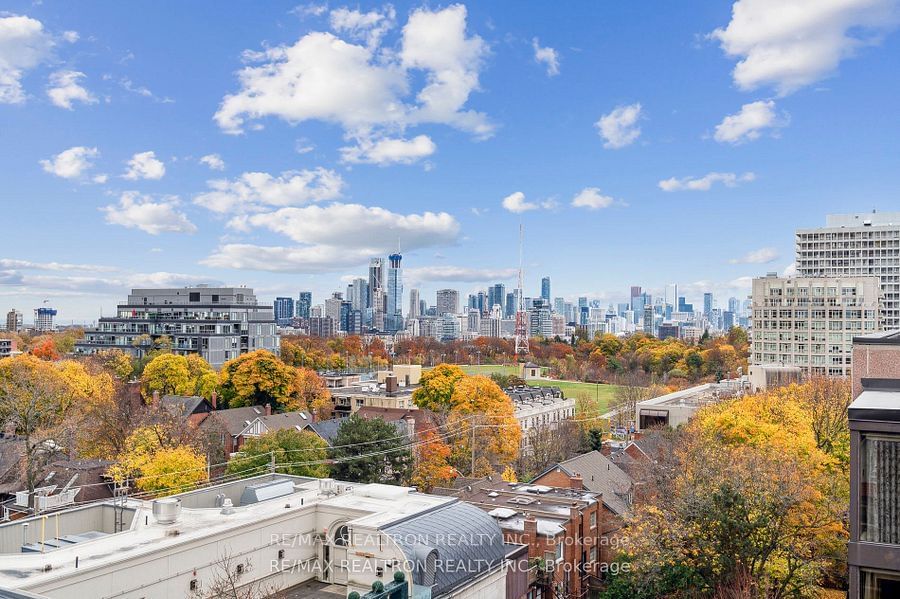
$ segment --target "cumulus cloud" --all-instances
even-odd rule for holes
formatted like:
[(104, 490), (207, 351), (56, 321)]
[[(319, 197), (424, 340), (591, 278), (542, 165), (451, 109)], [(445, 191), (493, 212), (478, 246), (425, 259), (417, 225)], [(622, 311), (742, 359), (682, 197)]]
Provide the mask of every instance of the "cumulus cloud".
[(454, 244), (458, 238), (460, 227), (456, 219), (447, 213), (399, 214), (380, 207), (370, 207), (354, 204), (335, 203), (327, 206), (290, 207), (267, 213), (237, 216), (229, 225), (244, 232), (259, 227), (283, 235), (299, 245), (293, 246), (263, 246), (241, 243), (225, 244), (202, 262), (208, 266), (287, 272), (328, 272), (365, 263), (370, 257), (382, 255), (396, 248), (397, 241), (401, 238), (405, 251)]
[(27, 270), (66, 271), (75, 270), (79, 271), (102, 272), (111, 272), (116, 268), (107, 266), (91, 264), (60, 263), (56, 262), (39, 262), (27, 260), (16, 259), (0, 258), (0, 268), (6, 269)]
[(642, 108), (640, 102), (617, 107), (609, 113), (602, 116), (595, 125), (598, 129), (599, 134), (604, 140), (604, 147), (610, 149), (617, 149), (628, 146), (639, 138), (641, 131), (638, 122), (641, 116)]
[(400, 138), (392, 139), (386, 138), (375, 140), (364, 138), (359, 140), (356, 146), (345, 147), (341, 148), (342, 161), (349, 163), (368, 163), (383, 166), (391, 164), (411, 164), (432, 155), (436, 150), (436, 145), (428, 135), (419, 135), (412, 139), (404, 139)]
[[(214, 119), (225, 132), (235, 134), (243, 132), (248, 122), (273, 116), (294, 124), (309, 120), (320, 120), (340, 124), (351, 138), (376, 129), (396, 131), (411, 125), (430, 123), (446, 124), (482, 137), (489, 136), (494, 130), (485, 115), (465, 108), (471, 93), (478, 90), (480, 70), (489, 47), (481, 38), (466, 32), (466, 8), (461, 5), (453, 5), (441, 10), (417, 9), (410, 16), (401, 33), (399, 51), (381, 47), (382, 28), (392, 21), (392, 13), (362, 13), (345, 9), (332, 12), (332, 25), (338, 33), (365, 38), (365, 44), (349, 42), (330, 32), (313, 32), (305, 35), (292, 45), (281, 45), (258, 52), (245, 52), (245, 58), (252, 63), (238, 72), (240, 90), (224, 97)], [(414, 81), (423, 81), (417, 92), (410, 83)]]
[(344, 184), (343, 180), (337, 172), (319, 167), (311, 170), (288, 171), (276, 176), (262, 172), (247, 172), (232, 180), (223, 179), (207, 181), (211, 191), (198, 194), (194, 199), (195, 203), (215, 212), (220, 213), (257, 211), (275, 207), (297, 206), (313, 202), (335, 199), (340, 197)]
[(537, 210), (540, 206), (536, 203), (526, 201), (524, 192), (517, 191), (505, 197), (501, 203), (503, 208), (512, 213), (521, 213), (532, 210)]
[(721, 183), (727, 187), (736, 187), (739, 183), (746, 182), (752, 182), (755, 178), (755, 174), (751, 172), (747, 172), (739, 175), (734, 173), (729, 173), (711, 172), (702, 177), (671, 178), (659, 181), (658, 186), (664, 191), (670, 192), (679, 191), (708, 191), (716, 183)]
[(27, 97), (21, 83), (26, 71), (34, 68), (50, 57), (53, 46), (52, 36), (45, 31), (42, 22), (30, 17), (0, 13), (0, 33), (0, 103), (13, 104), (23, 103)]
[(395, 26), (396, 13), (392, 6), (386, 6), (383, 12), (375, 10), (364, 13), (358, 10), (341, 7), (330, 12), (330, 20), (331, 28), (336, 32), (346, 34), (352, 39), (365, 41), (368, 47), (377, 47), (386, 33)]
[(100, 151), (95, 147), (91, 148), (82, 146), (75, 146), (61, 152), (48, 160), (46, 159), (39, 161), (44, 171), (59, 177), (69, 179), (78, 179), (88, 170), (93, 166), (92, 159), (98, 156)]
[(581, 190), (573, 199), (571, 203), (572, 207), (585, 208), (595, 210), (609, 207), (614, 203), (614, 199), (610, 196), (603, 195), (598, 187), (589, 187)]
[(404, 270), (404, 277), (411, 282), (421, 283), (426, 282), (477, 282), (509, 280), (516, 276), (517, 270), (513, 268), (500, 269), (478, 268), (445, 265), (410, 268)]
[(129, 191), (122, 194), (118, 203), (100, 209), (106, 214), (107, 223), (138, 229), (152, 235), (157, 235), (164, 232), (183, 233), (194, 233), (197, 229), (184, 213), (178, 209), (179, 203), (178, 198), (168, 197), (156, 201), (152, 197)]
[(778, 251), (776, 249), (769, 247), (765, 247), (748, 253), (742, 257), (729, 260), (730, 264), (766, 264), (778, 259), (779, 255)]
[(536, 36), (532, 41), (532, 45), (534, 53), (534, 58), (537, 63), (545, 65), (548, 76), (552, 77), (559, 74), (559, 55), (557, 51), (550, 47), (541, 47), (538, 39)]
[(797, 275), (797, 269), (796, 264), (797, 263), (793, 262), (786, 266), (782, 273), (782, 277), (793, 277)]
[(49, 85), (47, 89), (47, 95), (55, 106), (69, 110), (73, 110), (73, 102), (80, 102), (84, 104), (93, 104), (98, 102), (96, 97), (79, 83), (85, 77), (84, 73), (72, 70), (60, 70), (51, 74), (49, 78)]
[(709, 37), (719, 41), (727, 56), (739, 59), (733, 71), (734, 82), (741, 89), (752, 90), (764, 85), (771, 85), (783, 96), (832, 74), (842, 60), (853, 55), (862, 47), (879, 41), (884, 34), (898, 24), (898, 3), (894, 0), (738, 0), (733, 6), (731, 19), (727, 26), (713, 31)]
[(225, 164), (223, 160), (219, 154), (209, 154), (201, 157), (199, 160), (200, 163), (205, 165), (211, 169), (211, 170), (222, 171), (225, 169)]
[(759, 138), (764, 130), (781, 128), (787, 125), (787, 118), (776, 115), (775, 102), (771, 100), (761, 100), (743, 105), (738, 113), (726, 116), (720, 124), (716, 126), (714, 137), (716, 141), (723, 143), (739, 144)]
[(140, 153), (136, 153), (128, 163), (128, 169), (123, 177), (130, 180), (147, 179), (157, 180), (162, 178), (165, 174), (166, 169), (164, 163), (155, 157), (155, 152), (150, 151)]

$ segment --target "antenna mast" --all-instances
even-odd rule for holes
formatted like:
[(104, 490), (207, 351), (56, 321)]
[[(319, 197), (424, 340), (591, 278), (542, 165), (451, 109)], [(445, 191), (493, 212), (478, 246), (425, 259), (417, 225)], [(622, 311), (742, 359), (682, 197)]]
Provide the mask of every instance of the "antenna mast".
[(524, 229), (524, 225), (520, 223), (519, 254), (519, 263), (517, 287), (517, 302), (515, 320), (515, 352), (517, 356), (523, 359), (529, 354), (529, 342), (526, 310), (523, 289), (524, 284), (523, 265)]

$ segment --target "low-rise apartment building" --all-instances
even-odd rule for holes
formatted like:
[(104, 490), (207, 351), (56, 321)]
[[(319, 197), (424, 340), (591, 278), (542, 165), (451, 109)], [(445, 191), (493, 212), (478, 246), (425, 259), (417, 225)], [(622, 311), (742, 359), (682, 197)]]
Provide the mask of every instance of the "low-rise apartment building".
[(756, 365), (774, 364), (799, 367), (805, 376), (826, 376), (845, 377), (851, 374), (853, 337), (881, 330), (880, 303), (881, 288), (879, 278), (874, 276), (820, 277), (780, 277), (771, 272), (768, 276), (754, 279), (752, 283), (752, 337), (750, 363)]
[(217, 370), (227, 361), (247, 352), (262, 349), (278, 354), (280, 347), (272, 306), (259, 304), (252, 289), (243, 287), (212, 287), (200, 285), (194, 287), (159, 289), (133, 289), (124, 304), (118, 305), (116, 316), (101, 317), (96, 328), (86, 330), (84, 338), (75, 343), (75, 352), (85, 355), (115, 348), (140, 358), (154, 348), (161, 338), (167, 337), (175, 354), (199, 354)]

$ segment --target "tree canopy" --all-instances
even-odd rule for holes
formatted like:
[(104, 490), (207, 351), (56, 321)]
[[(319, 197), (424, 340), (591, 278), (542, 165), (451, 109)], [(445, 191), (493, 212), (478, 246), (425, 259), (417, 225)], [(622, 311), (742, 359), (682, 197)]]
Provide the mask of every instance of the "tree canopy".
[(320, 477), (328, 476), (329, 468), (324, 462), (327, 457), (327, 443), (310, 431), (298, 431), (294, 429), (283, 429), (247, 439), (238, 455), (228, 461), (226, 473), (242, 476), (253, 476), (267, 472), (274, 462), (275, 472), (299, 476)]
[(412, 454), (409, 448), (410, 440), (398, 427), (379, 418), (365, 419), (355, 414), (342, 422), (334, 439), (332, 452), (334, 463), (332, 470), (333, 476), (337, 479), (363, 483), (385, 482), (393, 484), (402, 484), (408, 480), (412, 464)]

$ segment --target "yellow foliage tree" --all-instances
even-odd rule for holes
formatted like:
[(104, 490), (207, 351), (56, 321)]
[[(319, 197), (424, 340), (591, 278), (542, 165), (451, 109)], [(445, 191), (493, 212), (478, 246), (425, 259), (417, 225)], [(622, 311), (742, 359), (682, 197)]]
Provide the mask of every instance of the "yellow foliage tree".
[(214, 370), (202, 357), (194, 355), (187, 356), (165, 353), (156, 356), (145, 366), (141, 379), (141, 388), (145, 401), (149, 401), (154, 391), (164, 395), (169, 394), (192, 396), (197, 395), (209, 398), (215, 389), (217, 382), (217, 377)]
[(457, 383), (466, 378), (465, 372), (457, 365), (442, 363), (424, 373), (420, 380), (420, 386), (413, 392), (413, 401), (418, 407), (436, 412), (445, 412), (452, 407), (454, 391)]
[(453, 459), (458, 466), (467, 465), (467, 470), (471, 470), (472, 441), (475, 443), (474, 450), (475, 456), (484, 458), (493, 465), (505, 466), (514, 462), (518, 456), (521, 439), (521, 430), (515, 417), (512, 400), (490, 379), (481, 375), (463, 378), (456, 383), (451, 397), (448, 418), (448, 429), (459, 433), (453, 445)]
[(136, 429), (127, 439), (125, 452), (120, 456), (120, 461), (108, 470), (108, 474), (120, 485), (132, 482), (138, 490), (152, 494), (175, 493), (207, 479), (206, 458), (192, 447), (185, 445), (167, 446), (165, 436), (158, 427), (147, 426)]
[(431, 430), (427, 430), (419, 436), (419, 445), (417, 453), (417, 459), (410, 483), (420, 491), (428, 493), (435, 487), (447, 486), (457, 477), (457, 472), (448, 462), (451, 455), (451, 449), (442, 439)]

